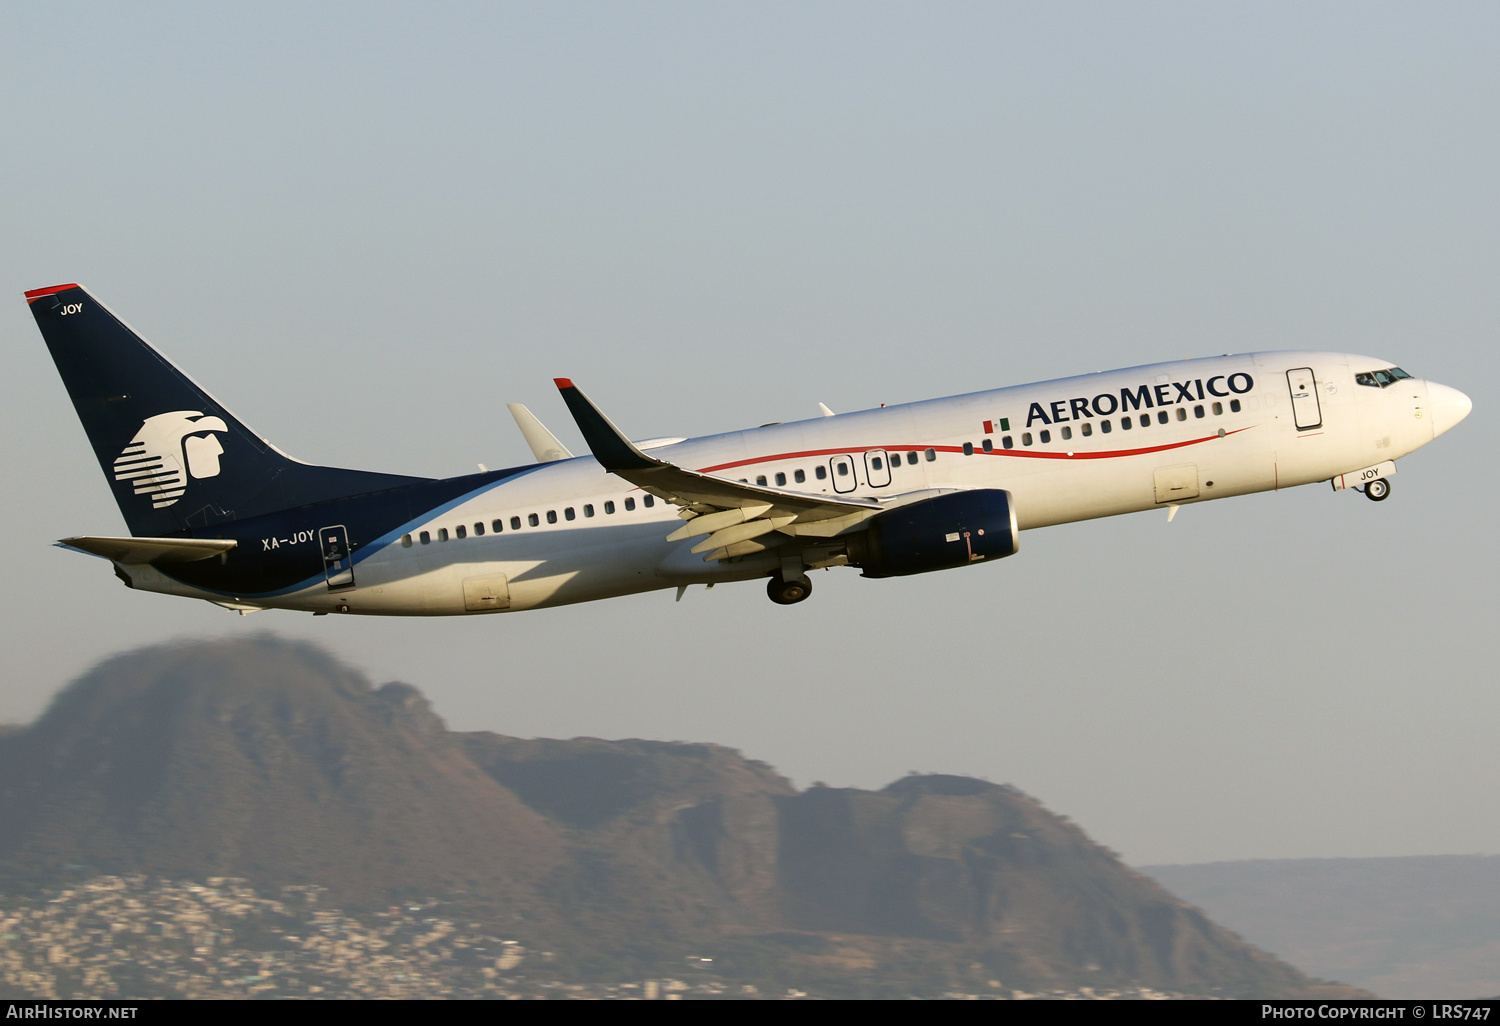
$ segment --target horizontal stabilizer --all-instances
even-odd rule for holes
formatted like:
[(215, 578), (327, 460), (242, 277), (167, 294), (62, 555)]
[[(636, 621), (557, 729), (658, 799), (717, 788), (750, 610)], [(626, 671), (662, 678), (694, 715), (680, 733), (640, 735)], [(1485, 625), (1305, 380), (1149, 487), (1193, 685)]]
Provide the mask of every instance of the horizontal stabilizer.
[(235, 540), (132, 537), (98, 537), (86, 536), (62, 539), (56, 544), (126, 564), (167, 563), (195, 562), (224, 554), (238, 545)]

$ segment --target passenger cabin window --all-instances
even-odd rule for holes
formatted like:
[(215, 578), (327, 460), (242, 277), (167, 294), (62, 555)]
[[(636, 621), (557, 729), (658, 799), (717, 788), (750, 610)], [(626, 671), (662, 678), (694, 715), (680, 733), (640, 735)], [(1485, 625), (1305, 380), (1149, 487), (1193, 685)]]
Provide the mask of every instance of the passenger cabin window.
[(455, 529), (455, 534), (457, 539), (465, 539), (467, 535), (466, 525), (458, 525)]
[(1157, 415), (1159, 424), (1167, 424), (1169, 421), (1169, 416), (1168, 411), (1160, 410)]
[(627, 511), (633, 511), (636, 505), (634, 497), (627, 497), (624, 501), (624, 509)]
[(1241, 411), (1241, 403), (1239, 399), (1233, 399), (1230, 403), (1230, 409), (1232, 413), (1237, 413)]
[(603, 505), (604, 511), (606, 515), (613, 515), (616, 511), (614, 500), (606, 500)]
[(1196, 405), (1194, 408), (1194, 417), (1201, 420), (1205, 415), (1205, 408), (1201, 405)]
[(994, 448), (992, 440), (987, 437), (982, 441), (982, 448), (986, 453), (993, 452)]
[(1072, 437), (1072, 430), (1070, 426), (1063, 426), (1060, 431), (1062, 440), (1070, 440)]
[(797, 483), (804, 483), (806, 479), (805, 471), (801, 469), (797, 469), (794, 473), (793, 479)]
[(532, 513), (527, 516), (527, 521), (530, 526), (535, 527), (539, 526), (540, 521), (538, 513)]
[(403, 547), (407, 548), (411, 547), (413, 543), (412, 536), (409, 534), (403, 534), (401, 543)]
[(1049, 429), (1043, 429), (1038, 432), (1039, 440), (1042, 444), (1049, 444), (1051, 441), (1051, 434)]
[(421, 531), (419, 534), (419, 542), (424, 545), (431, 543), (431, 538), (428, 531)]
[(546, 519), (549, 524), (556, 524), (558, 519), (556, 510), (550, 510), (546, 512)]
[(1151, 422), (1149, 414), (1141, 414), (1139, 419), (1141, 427), (1148, 427)]
[(1185, 421), (1187, 418), (1187, 410), (1182, 407), (1178, 407), (1176, 411), (1176, 417), (1179, 422)]
[(1022, 442), (1023, 446), (1031, 446), (1033, 443), (1033, 439), (1030, 432), (1024, 432), (1022, 435)]
[(1002, 445), (1004, 449), (1012, 449), (1014, 446), (1014, 442), (1012, 436), (1006, 434), (1002, 439)]
[(503, 529), (503, 520), (499, 519), (493, 520), (491, 525), (493, 533), (502, 533)]
[(1223, 403), (1215, 401), (1212, 405), (1212, 411), (1215, 416), (1221, 416), (1223, 413)]
[(974, 445), (970, 442), (964, 442), (962, 448), (963, 454), (967, 456), (972, 456), (974, 453)]
[(575, 509), (572, 507), (566, 507), (564, 510), (564, 518), (568, 521), (572, 521), (576, 519)]
[(512, 516), (510, 522), (512, 530), (519, 530), (522, 525), (520, 516)]
[(929, 462), (935, 461), (937, 457), (936, 452), (934, 448), (927, 448), (924, 452), (925, 459)]
[(481, 522), (476, 522), (474, 525), (474, 533), (477, 538), (485, 534), (485, 525)]
[(777, 472), (775, 476), (775, 482), (778, 487), (785, 486), (787, 482), (786, 474), (783, 472)]
[(758, 475), (755, 482), (757, 486), (761, 486), (763, 487), (767, 485), (767, 479), (765, 475)]
[(822, 465), (818, 465), (815, 469), (815, 477), (819, 480), (824, 480), (827, 476), (827, 469)]
[(652, 508), (655, 503), (655, 497), (650, 494), (645, 494), (643, 501), (645, 508)]
[(583, 510), (585, 518), (591, 518), (595, 516), (595, 507), (591, 504), (585, 504)]
[(1131, 430), (1133, 427), (1133, 420), (1128, 416), (1121, 418), (1121, 430)]
[(1091, 436), (1093, 432), (1091, 422), (1084, 422), (1081, 426), (1080, 430), (1082, 435), (1085, 437)]
[(906, 455), (906, 461), (908, 465), (916, 465), (918, 462), (918, 455), (916, 451), (909, 451)]
[(870, 465), (873, 470), (878, 471), (882, 470), (884, 465), (883, 460), (878, 456), (871, 458), (871, 463)]
[(1112, 429), (1112, 422), (1106, 418), (1105, 420), (1101, 421), (1100, 427), (1101, 433), (1111, 433)]
[(439, 542), (446, 542), (449, 538), (449, 532), (447, 528), (439, 528), (437, 534)]

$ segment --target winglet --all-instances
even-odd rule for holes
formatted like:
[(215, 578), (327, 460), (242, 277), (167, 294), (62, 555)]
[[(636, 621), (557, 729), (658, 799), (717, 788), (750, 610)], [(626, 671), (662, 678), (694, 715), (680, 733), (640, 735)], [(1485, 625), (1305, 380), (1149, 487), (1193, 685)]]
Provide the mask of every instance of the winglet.
[(607, 471), (634, 471), (660, 468), (668, 465), (644, 455), (568, 378), (558, 378), (554, 381), (593, 454)]
[(573, 455), (529, 410), (525, 405), (517, 403), (507, 403), (507, 406), (538, 462), (543, 463), (571, 459)]

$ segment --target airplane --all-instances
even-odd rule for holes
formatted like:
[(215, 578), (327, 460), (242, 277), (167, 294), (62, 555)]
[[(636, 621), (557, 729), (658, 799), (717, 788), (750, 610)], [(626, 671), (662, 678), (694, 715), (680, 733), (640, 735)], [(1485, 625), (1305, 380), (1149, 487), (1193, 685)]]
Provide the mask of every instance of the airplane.
[(702, 437), (631, 440), (568, 378), (554, 381), (592, 454), (574, 457), (523, 405), (510, 406), (537, 462), (443, 480), (316, 466), (293, 459), (256, 434), (76, 283), (24, 292), (131, 535), (69, 537), (56, 544), (106, 559), (129, 588), (205, 600), (242, 614), (275, 607), (321, 614), (456, 615), (514, 612), (665, 589), (764, 579), (772, 602), (790, 606), (810, 596), (812, 570), (849, 566), (868, 578), (891, 578), (993, 562), (1016, 554), (1021, 531), (1083, 520), (1183, 505), (1319, 482), (1384, 501), (1399, 459), (1454, 427), (1471, 411), (1471, 400), (1457, 389), (1414, 377), (1386, 360), (1336, 352), (1265, 352), (1166, 362), (836, 415), (824, 405), (815, 418)]

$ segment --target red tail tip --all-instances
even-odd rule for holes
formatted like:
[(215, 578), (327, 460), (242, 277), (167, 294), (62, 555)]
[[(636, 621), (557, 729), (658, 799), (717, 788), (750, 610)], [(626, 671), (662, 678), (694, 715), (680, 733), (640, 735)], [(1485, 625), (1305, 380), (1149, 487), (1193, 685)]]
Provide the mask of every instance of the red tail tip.
[(575, 387), (571, 379), (565, 378), (555, 378), (554, 382), (559, 389), (573, 388)]
[(81, 287), (75, 283), (70, 283), (46, 288), (26, 291), (23, 296), (30, 302), (42, 297)]

